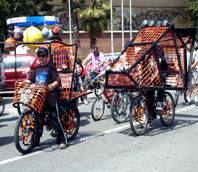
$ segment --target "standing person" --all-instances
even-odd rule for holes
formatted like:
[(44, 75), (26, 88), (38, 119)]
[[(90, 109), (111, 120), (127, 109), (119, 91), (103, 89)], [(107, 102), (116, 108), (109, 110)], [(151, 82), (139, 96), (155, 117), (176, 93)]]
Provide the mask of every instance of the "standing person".
[[(60, 83), (59, 76), (58, 78), (58, 73), (54, 65), (50, 63), (49, 62), (48, 58), (49, 52), (47, 47), (39, 47), (37, 51), (37, 55), (39, 63), (33, 70), (29, 78), (30, 79), (25, 81), (37, 84), (41, 83), (47, 85), (48, 92), (47, 93), (46, 103), (46, 107), (49, 112), (49, 118), (51, 119), (52, 123), (52, 127), (56, 132), (57, 137), (56, 141), (59, 146), (60, 149), (64, 149), (66, 148), (65, 139), (63, 132), (61, 129), (58, 119), (57, 115), (56, 106), (56, 102), (58, 98), (57, 89)], [(39, 145), (41, 134), (42, 136), (44, 115), (40, 114), (38, 117), (38, 137), (36, 142), (34, 146), (35, 146)]]
[(94, 47), (93, 46), (92, 51), (87, 57), (84, 62), (84, 66), (90, 59), (92, 62), (92, 69), (94, 70), (95, 74), (95, 76), (104, 70), (104, 55), (101, 51), (100, 53), (98, 47)]
[[(190, 78), (192, 78), (188, 81), (188, 85), (190, 84), (192, 85), (195, 102), (195, 105), (198, 106), (198, 99), (197, 92), (198, 76), (198, 69), (197, 71), (198, 63), (198, 55), (195, 50), (193, 50), (192, 57), (192, 62), (191, 66), (189, 66), (190, 55), (190, 53), (192, 45), (192, 38), (188, 43), (187, 42), (188, 40), (187, 38), (185, 41), (187, 44), (186, 46), (187, 52), (187, 67), (189, 72), (189, 67), (190, 67), (191, 71)], [(190, 93), (188, 89), (186, 92), (187, 97), (186, 97), (188, 102), (186, 103), (190, 105), (191, 104)]]

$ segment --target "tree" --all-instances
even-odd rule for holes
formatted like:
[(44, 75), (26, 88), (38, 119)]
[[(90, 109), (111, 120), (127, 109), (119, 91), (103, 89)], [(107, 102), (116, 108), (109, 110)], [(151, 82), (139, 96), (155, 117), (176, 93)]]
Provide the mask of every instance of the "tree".
[(110, 4), (104, 3), (107, 1), (105, 0), (91, 0), (91, 2), (89, 6), (81, 12), (80, 13), (80, 18), (82, 22), (81, 23), (85, 31), (89, 33), (90, 39), (90, 48), (92, 48), (96, 43), (96, 37), (100, 37), (103, 30), (107, 29), (108, 27), (108, 22), (110, 18)]
[(6, 21), (9, 18), (24, 16), (35, 16), (43, 13), (44, 12), (51, 11), (53, 7), (52, 5), (49, 5), (49, 1), (53, 1), (51, 0), (0, 0), (0, 7), (1, 11), (0, 20), (0, 37), (8, 34), (8, 27)]
[(194, 26), (192, 27), (198, 26), (198, 1), (196, 0), (186, 0), (187, 11), (191, 12), (190, 13), (190, 26)]

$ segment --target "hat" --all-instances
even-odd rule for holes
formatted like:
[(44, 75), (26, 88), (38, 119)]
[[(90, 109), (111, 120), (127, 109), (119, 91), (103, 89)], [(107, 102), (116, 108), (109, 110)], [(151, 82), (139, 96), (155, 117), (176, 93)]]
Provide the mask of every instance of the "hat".
[(48, 55), (49, 53), (48, 48), (46, 47), (40, 47), (36, 50), (36, 54), (41, 53)]

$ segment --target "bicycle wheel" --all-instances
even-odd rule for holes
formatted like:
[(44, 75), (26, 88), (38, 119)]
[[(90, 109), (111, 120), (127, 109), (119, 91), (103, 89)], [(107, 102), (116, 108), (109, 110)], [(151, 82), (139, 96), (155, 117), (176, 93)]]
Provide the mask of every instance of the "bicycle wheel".
[(99, 97), (102, 93), (102, 89), (100, 88), (95, 88), (94, 91), (96, 96)]
[(80, 125), (80, 115), (78, 109), (75, 105), (71, 104), (68, 104), (60, 107), (61, 111), (60, 116), (60, 120), (64, 130), (66, 132), (67, 136), (67, 140), (70, 141), (74, 139), (78, 132)]
[(145, 98), (141, 96), (138, 96), (133, 99), (130, 109), (129, 119), (131, 128), (133, 131), (137, 136), (142, 135), (146, 132), (148, 125), (148, 109), (147, 104)]
[(163, 110), (160, 114), (160, 118), (162, 123), (164, 126), (168, 126), (172, 125), (173, 121), (174, 121), (175, 113), (175, 108), (173, 99), (172, 95), (168, 92), (165, 92), (164, 99), (164, 103)]
[(94, 101), (92, 106), (91, 111), (92, 118), (96, 121), (100, 120), (102, 117), (104, 113), (105, 108), (105, 104), (101, 96), (99, 97), (97, 97)]
[(97, 83), (96, 83), (94, 91), (96, 96), (99, 97), (102, 93), (102, 84), (100, 82), (102, 81), (97, 81)]
[(1, 116), (4, 112), (5, 108), (5, 104), (4, 100), (2, 96), (0, 96), (0, 114)]
[(125, 122), (128, 118), (129, 116), (131, 100), (130, 99), (130, 95), (128, 93), (120, 92), (116, 92), (113, 97), (111, 104), (110, 111), (111, 109), (111, 114), (113, 118), (117, 123), (121, 123)]
[(33, 145), (37, 137), (36, 135), (37, 131), (36, 118), (36, 114), (30, 111), (27, 111), (27, 112), (20, 115), (16, 123), (14, 134), (14, 139), (15, 145), (17, 149), (20, 153), (25, 154), (31, 152), (33, 148)]

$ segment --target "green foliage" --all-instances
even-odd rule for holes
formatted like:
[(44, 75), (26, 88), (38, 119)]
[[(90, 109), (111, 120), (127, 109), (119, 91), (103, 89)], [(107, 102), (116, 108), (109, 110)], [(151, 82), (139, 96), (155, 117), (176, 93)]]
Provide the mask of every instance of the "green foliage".
[(9, 17), (10, 18), (24, 16), (33, 16), (42, 15), (43, 12), (51, 11), (53, 7), (47, 2), (51, 1), (53, 0), (0, 0), (0, 7), (1, 11), (0, 20), (0, 36), (4, 35), (8, 35), (7, 34), (8, 27), (6, 21)]
[(190, 26), (198, 26), (198, 0), (186, 0), (187, 10), (188, 11), (190, 12)]
[(108, 3), (104, 3), (107, 1), (103, 0), (91, 0), (91, 2), (88, 8), (85, 9), (80, 13), (79, 18), (80, 16), (81, 23), (85, 31), (89, 33), (91, 38), (98, 36), (100, 36), (103, 30), (107, 29), (109, 20), (110, 18), (110, 4)]

